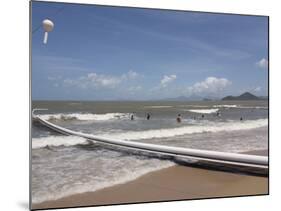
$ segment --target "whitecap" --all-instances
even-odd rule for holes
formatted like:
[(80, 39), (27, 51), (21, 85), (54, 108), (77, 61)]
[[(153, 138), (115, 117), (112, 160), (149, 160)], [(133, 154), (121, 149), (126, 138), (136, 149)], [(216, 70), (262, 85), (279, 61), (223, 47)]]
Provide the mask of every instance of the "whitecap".
[(129, 113), (110, 113), (100, 114), (82, 113), (70, 113), (66, 114), (61, 113), (57, 114), (46, 114), (40, 115), (43, 119), (48, 120), (75, 120), (94, 121), (103, 121), (117, 119), (122, 119), (127, 118), (129, 117)]
[(195, 113), (208, 114), (215, 113), (219, 111), (219, 109), (192, 109), (188, 110), (185, 111), (187, 111)]

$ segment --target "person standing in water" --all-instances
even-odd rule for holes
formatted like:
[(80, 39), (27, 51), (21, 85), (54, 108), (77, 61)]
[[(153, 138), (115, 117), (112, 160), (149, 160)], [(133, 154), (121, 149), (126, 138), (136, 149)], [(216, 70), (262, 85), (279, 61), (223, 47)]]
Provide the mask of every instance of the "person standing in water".
[(178, 123), (181, 123), (181, 114), (178, 114), (177, 119), (176, 119)]
[(134, 114), (131, 114), (130, 119), (133, 120), (134, 120)]
[(146, 117), (148, 121), (150, 118), (150, 114), (148, 112)]

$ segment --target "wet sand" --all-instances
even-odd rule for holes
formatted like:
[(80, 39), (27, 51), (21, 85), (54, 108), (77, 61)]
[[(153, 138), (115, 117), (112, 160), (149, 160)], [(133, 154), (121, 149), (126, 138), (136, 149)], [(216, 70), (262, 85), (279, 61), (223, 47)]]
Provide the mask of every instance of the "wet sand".
[[(65, 207), (86, 206), (112, 204), (134, 203), (143, 202), (177, 200), (233, 196), (247, 195), (268, 194), (268, 176), (255, 176), (238, 173), (204, 169), (180, 165), (176, 165), (159, 171), (151, 172), (142, 176), (135, 180), (125, 183), (102, 189), (97, 191), (78, 194), (62, 198), (57, 200), (44, 202), (32, 205), (32, 209), (56, 208)], [(246, 154), (250, 154), (267, 155), (267, 151), (254, 151)]]

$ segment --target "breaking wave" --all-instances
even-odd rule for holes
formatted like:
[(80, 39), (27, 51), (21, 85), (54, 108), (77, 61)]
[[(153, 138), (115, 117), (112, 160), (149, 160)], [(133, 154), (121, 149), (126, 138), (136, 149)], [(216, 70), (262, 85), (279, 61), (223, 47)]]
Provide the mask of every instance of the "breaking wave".
[(215, 105), (212, 107), (219, 108), (236, 108), (239, 106), (237, 105)]
[[(250, 120), (239, 122), (241, 121), (217, 122), (209, 122), (208, 125), (193, 125), (173, 128), (159, 129), (139, 131), (130, 131), (117, 133), (99, 134), (101, 136), (108, 138), (123, 140), (137, 140), (146, 139), (161, 138), (165, 138), (184, 135), (188, 134), (203, 133), (209, 132), (212, 133), (225, 131), (227, 132), (231, 131), (235, 131), (248, 130), (266, 126), (268, 125), (268, 119), (260, 119), (256, 120)], [(88, 142), (83, 138), (72, 136), (48, 136), (50, 137), (32, 138), (32, 149), (47, 147), (45, 146), (71, 146), (81, 144), (87, 144)]]
[(209, 122), (208, 125), (193, 125), (168, 129), (161, 129), (141, 131), (130, 131), (122, 133), (118, 133), (104, 134), (103, 136), (105, 137), (126, 140), (138, 140), (143, 139), (164, 138), (178, 136), (189, 134), (199, 133), (212, 132), (233, 131), (240, 130), (238, 131), (253, 129), (269, 125), (268, 124), (268, 119), (260, 119), (256, 120), (249, 120), (241, 122), (240, 121), (222, 122)]
[(189, 110), (185, 110), (187, 111), (195, 113), (209, 114), (218, 112), (219, 109), (191, 109)]
[(264, 106), (249, 106), (233, 105), (213, 105), (214, 108), (238, 108), (253, 109), (268, 109), (268, 107)]
[(48, 120), (65, 120), (63, 121), (70, 120), (76, 120), (93, 121), (103, 121), (117, 119), (122, 119), (127, 118), (129, 117), (129, 113), (112, 113), (100, 114), (82, 113), (70, 113), (68, 114), (46, 114), (40, 115), (43, 119)]
[(81, 137), (73, 136), (47, 136), (49, 137), (33, 138), (32, 139), (32, 149), (45, 148), (43, 147), (52, 146), (72, 146), (80, 144), (88, 144), (87, 140)]

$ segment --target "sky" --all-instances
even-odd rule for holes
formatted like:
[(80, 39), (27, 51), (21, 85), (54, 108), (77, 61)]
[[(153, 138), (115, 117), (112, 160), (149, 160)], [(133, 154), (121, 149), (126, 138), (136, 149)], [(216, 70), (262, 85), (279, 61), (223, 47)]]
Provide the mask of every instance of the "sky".
[[(221, 14), (148, 9), (71, 4), (39, 2), (32, 2), (32, 100), (155, 100), (183, 96), (191, 98), (202, 97), (219, 98), (229, 95), (239, 95), (247, 91), (259, 96), (268, 96), (268, 18), (261, 16), (248, 16)], [(53, 32), (49, 32), (47, 45), (43, 43), (44, 31), (42, 25), (43, 19), (50, 19), (54, 24)]]

